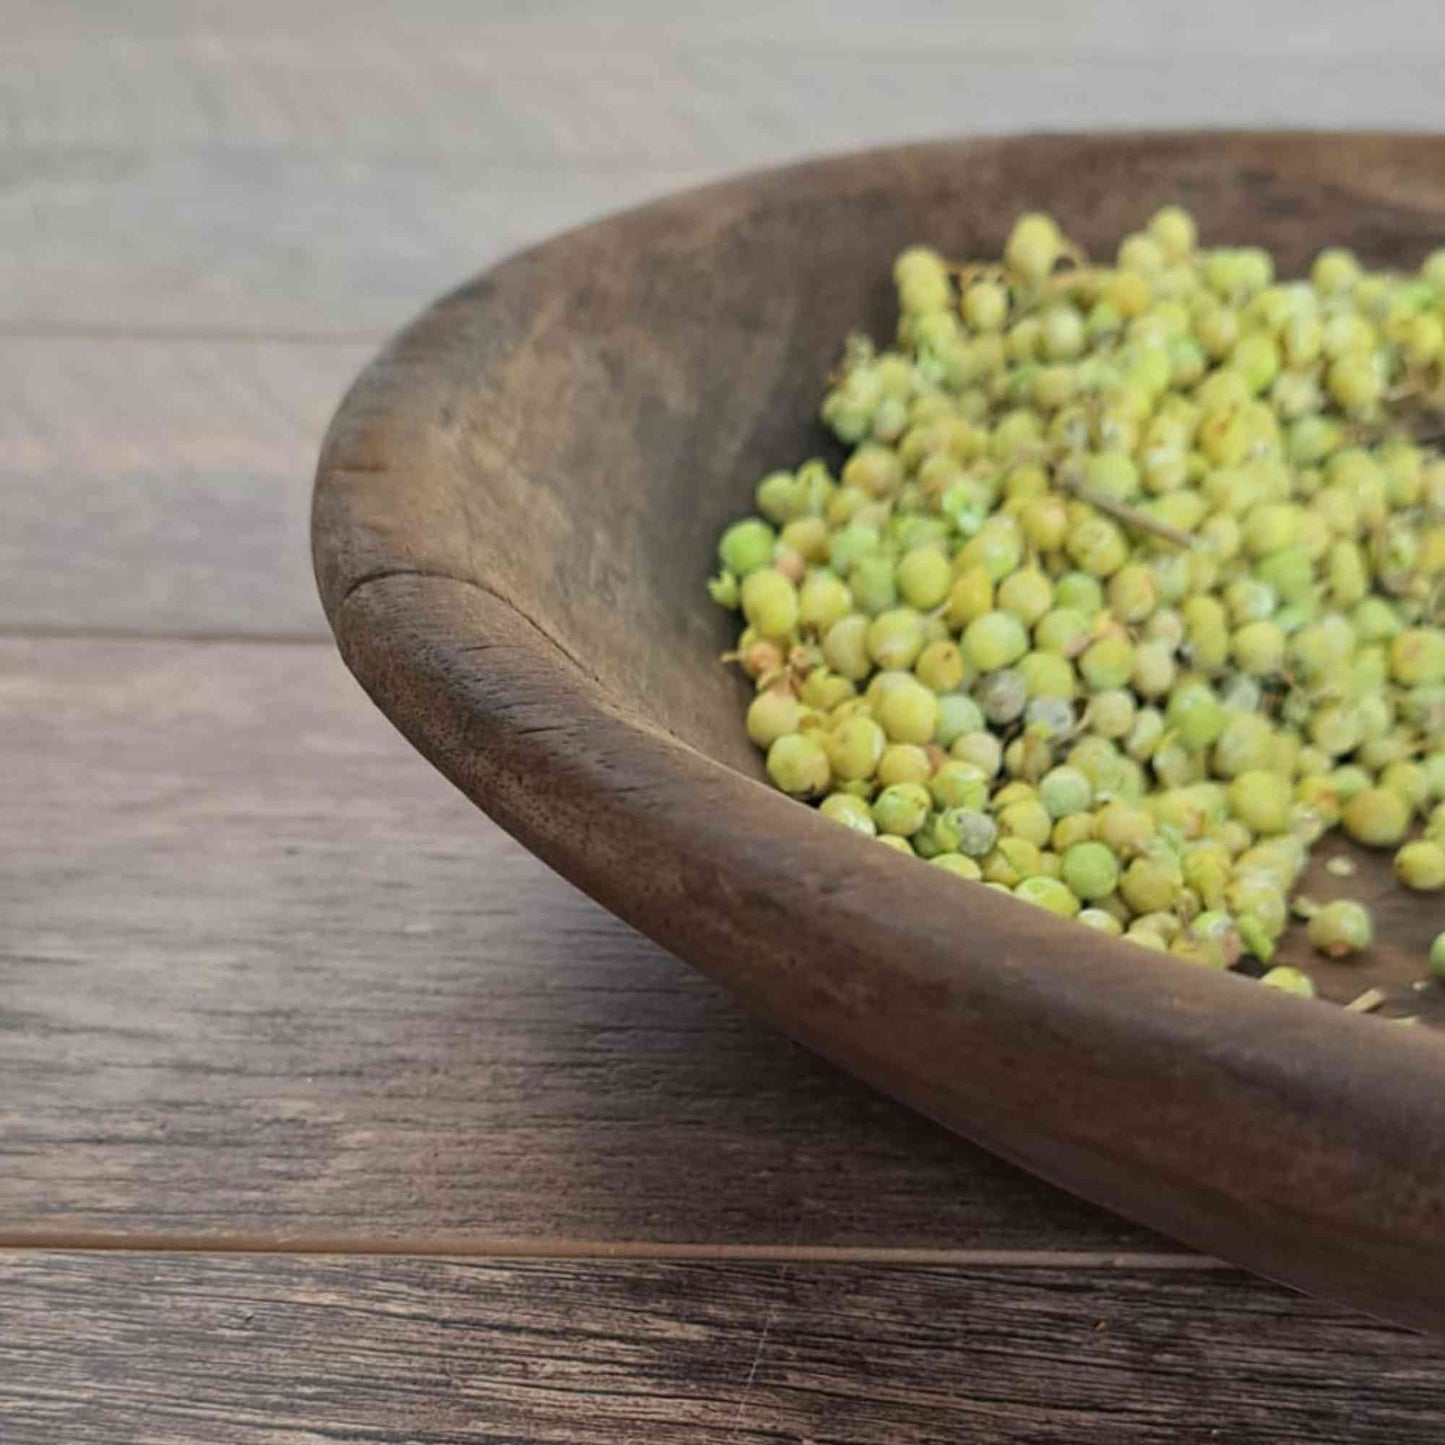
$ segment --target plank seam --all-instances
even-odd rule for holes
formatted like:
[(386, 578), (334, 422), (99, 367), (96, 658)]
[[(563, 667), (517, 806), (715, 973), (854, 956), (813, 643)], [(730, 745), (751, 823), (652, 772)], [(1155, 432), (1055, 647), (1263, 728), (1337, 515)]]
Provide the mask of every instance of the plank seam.
[(662, 1243), (641, 1241), (529, 1240), (464, 1240), (455, 1238), (372, 1240), (323, 1235), (286, 1237), (123, 1234), (101, 1231), (0, 1230), (0, 1252), (209, 1254), (370, 1257), (422, 1257), (473, 1260), (633, 1261), (936, 1267), (1167, 1271), (1233, 1271), (1238, 1267), (1210, 1256), (1179, 1251), (1083, 1250), (772, 1244)]

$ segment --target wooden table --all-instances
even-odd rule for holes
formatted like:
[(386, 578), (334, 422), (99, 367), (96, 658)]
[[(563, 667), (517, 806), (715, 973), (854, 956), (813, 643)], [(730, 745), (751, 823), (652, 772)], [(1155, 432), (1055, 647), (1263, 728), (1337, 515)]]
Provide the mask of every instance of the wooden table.
[(1439, 1345), (1252, 1280), (1043, 1187), (858, 1087), (743, 1016), (726, 998), (558, 880), (463, 803), (384, 724), (335, 660), (312, 595), (304, 537), (310, 461), (337, 395), (382, 336), (433, 293), (521, 242), (596, 211), (748, 162), (910, 135), (1090, 122), (1437, 123), (1445, 18), (1425, 5), (1320, 18), (1318, 5), (1183, 12), (1030, 0), (964, 25), (920, 4), (913, 25), (860, 4), (813, 24), (746, 2), (721, 18), (659, 26), (654, 3), (599, 25), (585, 6), (413, 5), (404, 18), (301, 8), (140, 3), (123, 9), (9, 0), (0, 65), (0, 1284), (0, 1438), (8, 1445), (197, 1441), (1078, 1442), (1435, 1441), (1445, 1425)]

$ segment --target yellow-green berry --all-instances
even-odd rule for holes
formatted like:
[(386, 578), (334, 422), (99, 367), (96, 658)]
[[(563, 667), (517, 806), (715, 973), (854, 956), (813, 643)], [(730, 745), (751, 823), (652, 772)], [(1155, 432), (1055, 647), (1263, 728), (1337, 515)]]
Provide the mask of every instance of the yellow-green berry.
[(1113, 937), (1120, 937), (1123, 932), (1123, 926), (1115, 916), (1102, 908), (1090, 907), (1081, 910), (1077, 916), (1077, 922)]
[(971, 881), (979, 881), (982, 877), (982, 871), (974, 859), (957, 852), (945, 852), (936, 855), (929, 861), (932, 865), (952, 874), (957, 877)]
[(749, 624), (764, 638), (785, 638), (794, 630), (798, 620), (798, 594), (793, 582), (771, 567), (751, 572), (741, 582), (740, 597), (743, 613)]
[(1061, 819), (1069, 815), (1086, 813), (1093, 803), (1093, 786), (1087, 775), (1077, 768), (1062, 765), (1045, 774), (1039, 784), (1039, 799), (1053, 820)]
[(877, 831), (868, 802), (851, 794), (838, 792), (824, 798), (818, 809), (822, 815), (851, 829), (871, 837), (876, 835)]
[(928, 611), (941, 604), (948, 594), (953, 578), (948, 558), (940, 547), (928, 545), (913, 548), (900, 559), (897, 570), (897, 584), (900, 595), (908, 605), (922, 611)]
[(1096, 841), (1083, 841), (1074, 844), (1064, 853), (1062, 865), (1062, 879), (1077, 897), (1090, 901), (1102, 899), (1113, 893), (1119, 882), (1119, 862), (1113, 851), (1104, 843)]
[(800, 797), (816, 796), (827, 789), (832, 774), (827, 754), (815, 737), (804, 733), (791, 733), (777, 738), (769, 747), (766, 763), (767, 775), (781, 791)]
[(1409, 803), (1396, 791), (1370, 786), (1356, 793), (1343, 803), (1341, 816), (1342, 824), (1349, 837), (1368, 846), (1379, 847), (1395, 846), (1402, 841), (1409, 827), (1411, 810)]
[(872, 817), (880, 833), (909, 837), (918, 832), (928, 817), (931, 801), (927, 788), (918, 783), (899, 783), (884, 789), (872, 805)]
[(718, 545), (718, 554), (723, 566), (738, 577), (743, 578), (771, 564), (776, 540), (774, 529), (758, 518), (748, 518), (734, 524), (725, 531)]
[(923, 744), (932, 740), (938, 717), (938, 697), (929, 689), (910, 677), (888, 691), (879, 701), (875, 709), (876, 718), (892, 741)]
[(1341, 958), (1368, 948), (1373, 940), (1373, 929), (1370, 914), (1362, 904), (1347, 900), (1336, 900), (1322, 906), (1308, 921), (1306, 928), (1310, 943), (1318, 951), (1330, 957)]
[(1394, 873), (1405, 886), (1417, 891), (1435, 891), (1445, 888), (1445, 845), (1426, 839), (1419, 839), (1405, 844), (1394, 857)]
[(1080, 911), (1080, 901), (1065, 883), (1059, 879), (1044, 875), (1037, 875), (1023, 880), (1014, 887), (1014, 896), (1063, 918), (1074, 918)]
[(1285, 965), (1280, 965), (1270, 969), (1260, 978), (1260, 982), (1269, 987), (1288, 993), (1304, 997), (1316, 997), (1316, 989), (1313, 981), (1308, 974), (1297, 968)]
[(926, 784), (931, 777), (933, 766), (929, 753), (921, 746), (909, 743), (890, 743), (884, 748), (876, 770), (876, 782), (882, 789), (900, 783)]
[(1028, 649), (1029, 637), (1023, 622), (1011, 613), (993, 609), (970, 622), (963, 635), (962, 644), (964, 653), (979, 672), (990, 672), (1009, 666), (1023, 656)]
[(1263, 770), (1248, 770), (1236, 776), (1229, 788), (1229, 804), (1232, 815), (1256, 833), (1272, 834), (1285, 832), (1290, 825), (1293, 795), (1288, 779), (1276, 773)]
[(750, 704), (746, 716), (746, 730), (751, 741), (766, 752), (780, 736), (798, 731), (803, 711), (801, 703), (790, 691), (780, 688), (770, 688), (757, 695)]

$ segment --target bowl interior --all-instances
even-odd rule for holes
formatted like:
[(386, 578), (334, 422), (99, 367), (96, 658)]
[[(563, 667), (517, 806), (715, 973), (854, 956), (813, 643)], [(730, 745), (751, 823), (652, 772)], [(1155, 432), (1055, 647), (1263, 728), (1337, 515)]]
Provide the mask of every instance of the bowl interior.
[[(769, 469), (842, 454), (815, 418), (826, 375), (853, 329), (886, 342), (896, 322), (889, 268), (903, 245), (923, 240), (956, 259), (996, 257), (1019, 210), (1046, 207), (1090, 253), (1104, 255), (1162, 204), (1180, 202), (1197, 214), (1206, 244), (1267, 244), (1285, 275), (1302, 273), (1321, 244), (1348, 244), (1371, 264), (1411, 266), (1445, 237), (1445, 194), (1425, 142), (1195, 136), (1128, 140), (977, 143), (950, 168), (947, 147), (925, 147), (750, 181), (654, 206), (523, 256), (448, 301), (463, 345), (493, 374), (485, 403), (460, 386), (449, 415), (452, 440), (486, 481), (456, 498), (455, 541), (468, 547), (466, 565), (537, 623), (623, 702), (698, 750), (754, 778), (762, 769), (741, 728), (745, 684), (716, 659), (735, 640), (733, 619), (705, 599), (721, 528), (751, 507), (752, 486)], [(1386, 859), (1331, 839), (1302, 888), (1314, 897), (1363, 897), (1379, 911), (1381, 942), (1365, 964), (1325, 964), (1293, 929), (1281, 958), (1310, 968), (1326, 995), (1345, 1001), (1377, 985), (1392, 995), (1385, 1011), (1445, 1016), (1440, 991), (1413, 992), (1436, 921), (1428, 904), (1395, 888)], [(490, 315), (488, 331), (467, 328), (473, 302), (493, 295), (515, 308), (525, 347)], [(1356, 875), (1336, 878), (1322, 863), (1340, 852), (1351, 856)], [(488, 365), (500, 330), (514, 356), (507, 366)]]

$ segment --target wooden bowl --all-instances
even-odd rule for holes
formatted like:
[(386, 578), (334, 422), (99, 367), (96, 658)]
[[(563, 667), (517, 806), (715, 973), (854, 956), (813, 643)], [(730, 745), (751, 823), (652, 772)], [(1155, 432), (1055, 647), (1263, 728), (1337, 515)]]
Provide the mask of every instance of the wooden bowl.
[[(924, 239), (956, 257), (994, 256), (1021, 208), (1050, 209), (1085, 246), (1104, 252), (1161, 204), (1178, 199), (1201, 217), (1211, 243), (1263, 241), (1296, 273), (1323, 242), (1349, 244), (1371, 262), (1411, 264), (1445, 239), (1445, 139), (1372, 135), (1169, 135), (1029, 138), (934, 144), (855, 155), (750, 176), (618, 215), (515, 257), (433, 306), (366, 370), (342, 405), (323, 447), (315, 496), (314, 545), (321, 595), (346, 662), (394, 723), (445, 775), (540, 857), (624, 918), (725, 984), (756, 1011), (864, 1079), (1047, 1179), (1195, 1246), (1275, 1278), (1420, 1327), (1445, 1327), (1445, 1050), (1431, 1029), (1401, 1027), (1138, 950), (884, 850), (768, 789), (742, 728), (740, 683), (716, 662), (732, 633), (703, 591), (721, 526), (748, 508), (756, 477), (826, 448), (815, 417), (821, 380), (850, 328), (887, 337), (893, 324), (889, 261), (906, 242)], [(1374, 967), (1325, 975), (1335, 995), (1418, 977), (1445, 906), (1389, 891), (1375, 862), (1344, 888), (1383, 893)]]

